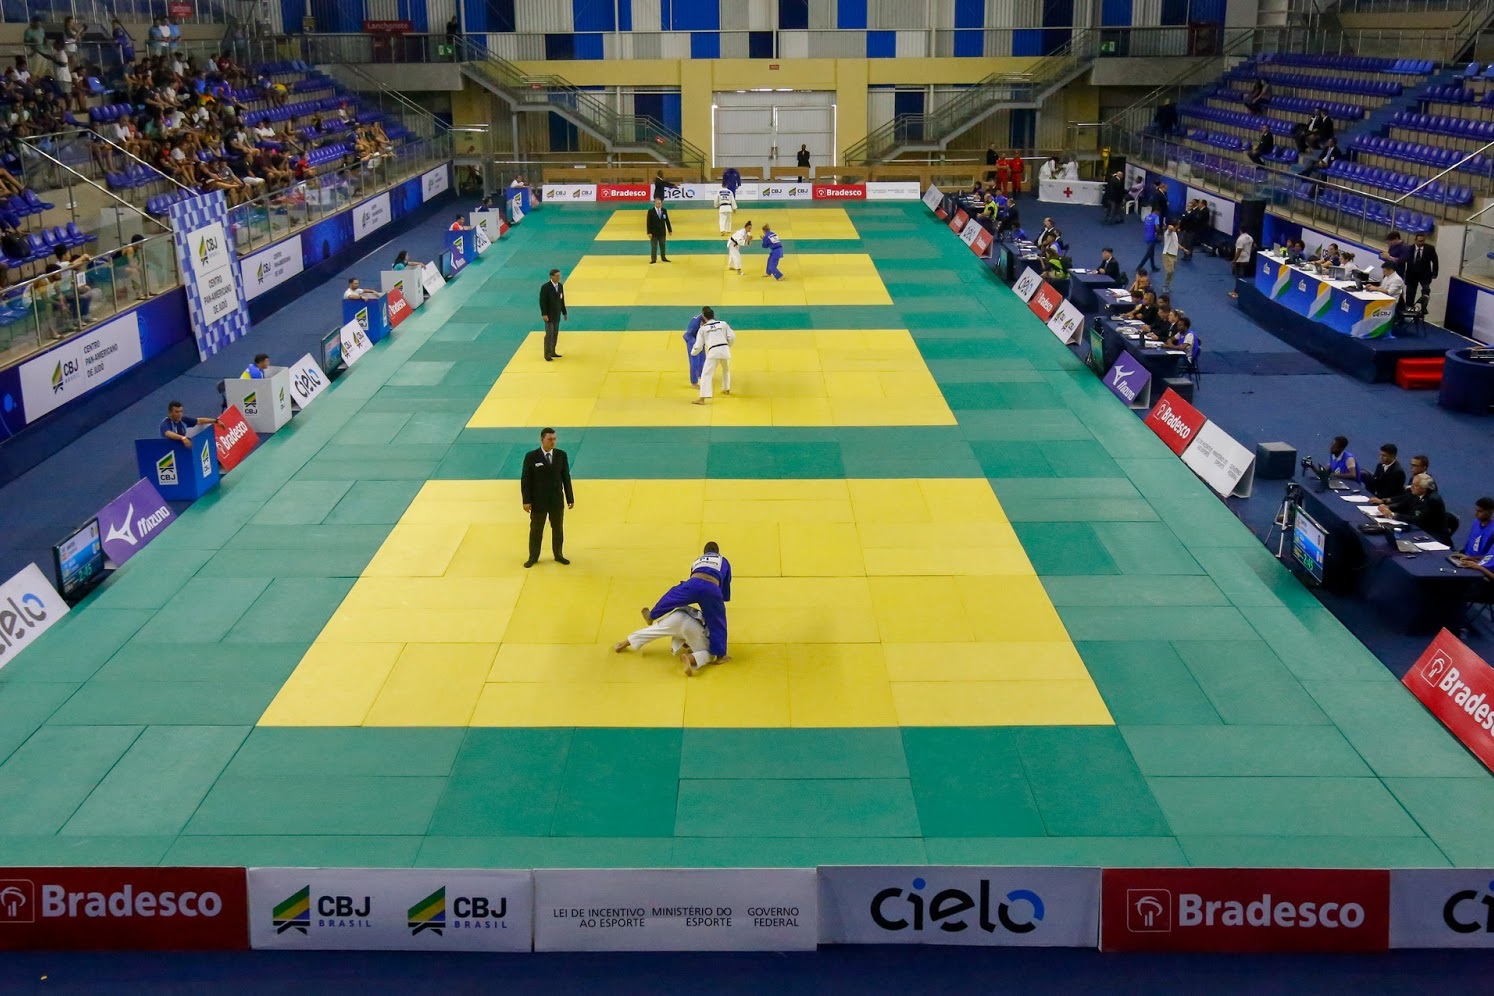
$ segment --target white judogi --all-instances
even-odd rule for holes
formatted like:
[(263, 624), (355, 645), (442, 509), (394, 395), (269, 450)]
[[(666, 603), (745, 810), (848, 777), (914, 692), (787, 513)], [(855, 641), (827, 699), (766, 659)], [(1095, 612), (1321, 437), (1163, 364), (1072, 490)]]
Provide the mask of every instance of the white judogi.
[(713, 661), (708, 648), (708, 636), (699, 610), (691, 606), (674, 610), (655, 620), (652, 624), (630, 634), (627, 641), (630, 648), (636, 650), (657, 639), (671, 637), (671, 652), (677, 655), (686, 643), (691, 649), (697, 669)]
[(729, 261), (729, 268), (741, 273), (742, 263), (740, 252), (741, 247), (750, 243), (751, 235), (744, 227), (733, 232), (727, 242)]
[(712, 398), (714, 374), (718, 364), (722, 370), (722, 386), (724, 391), (731, 392), (730, 360), (731, 356), (730, 346), (734, 341), (734, 332), (728, 324), (718, 319), (701, 324), (692, 353), (704, 354), (704, 363), (699, 384), (701, 399)]
[(719, 223), (719, 230), (722, 235), (731, 232), (731, 223), (733, 214), (737, 208), (737, 204), (734, 194), (729, 188), (723, 187), (715, 193), (715, 202), (718, 209)]

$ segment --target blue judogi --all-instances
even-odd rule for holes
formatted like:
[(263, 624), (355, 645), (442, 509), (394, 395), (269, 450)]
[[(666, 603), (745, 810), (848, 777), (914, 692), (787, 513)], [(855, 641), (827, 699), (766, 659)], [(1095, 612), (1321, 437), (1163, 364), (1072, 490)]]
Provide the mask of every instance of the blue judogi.
[(691, 576), (668, 590), (650, 611), (651, 619), (658, 619), (676, 609), (693, 604), (700, 608), (708, 632), (710, 653), (716, 657), (725, 656), (727, 651), (727, 621), (724, 603), (730, 600), (731, 568), (726, 558), (718, 554), (704, 554), (696, 559), (691, 566)]
[(704, 353), (696, 354), (692, 352), (694, 348), (698, 331), (703, 320), (701, 315), (697, 314), (689, 322), (683, 336), (687, 351), (689, 366), (690, 385), (697, 386), (702, 373), (705, 359)]
[(766, 274), (774, 276), (776, 281), (784, 278), (779, 268), (779, 262), (784, 254), (784, 248), (777, 234), (765, 226), (761, 240), (763, 247), (769, 251), (766, 267)]

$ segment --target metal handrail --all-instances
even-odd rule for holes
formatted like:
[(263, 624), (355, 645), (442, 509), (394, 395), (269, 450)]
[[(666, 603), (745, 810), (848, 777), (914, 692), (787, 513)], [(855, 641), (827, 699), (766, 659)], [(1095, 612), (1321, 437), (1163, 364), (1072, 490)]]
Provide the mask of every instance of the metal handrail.
[(330, 58), (318, 58), (321, 50), (314, 40), (308, 39), (306, 51), (309, 61), (333, 63), (357, 77), (381, 96), (387, 96), (394, 103), (399, 105), (404, 113), (413, 117), (415, 121), (426, 126), (430, 130), (421, 138), (430, 138), (451, 127), (427, 109), (411, 100), (398, 91), (389, 88), (353, 63), (339, 62)]
[(1416, 196), (1418, 192), (1488, 150), (1494, 147), (1494, 141), (1485, 144), (1478, 149), (1466, 155), (1456, 163), (1450, 166), (1418, 185), (1410, 191), (1396, 199), (1393, 203), (1398, 204), (1410, 197)]
[[(42, 151), (35, 143), (46, 138), (74, 139), (80, 136), (86, 136), (90, 142), (97, 140), (107, 145), (125, 158), (152, 172), (160, 179), (188, 192), (196, 192), (149, 162), (147, 162), (110, 140), (105, 136), (91, 129), (79, 127), (72, 129), (24, 138), (19, 140), (21, 144), (26, 145), (38, 151)], [(100, 187), (107, 193), (107, 188)]]
[(1127, 123), (1139, 113), (1146, 114), (1140, 124), (1130, 124), (1130, 128), (1138, 131), (1150, 120), (1153, 107), (1162, 97), (1192, 84), (1193, 78), (1205, 72), (1214, 73), (1215, 68), (1209, 64), (1214, 59), (1228, 59), (1239, 54), (1239, 49), (1253, 50), (1257, 35), (1256, 29), (1248, 29), (1238, 34), (1226, 43), (1217, 55), (1208, 57), (1186, 69), (1171, 80), (1155, 88), (1113, 116), (1106, 123), (1107, 129), (1116, 127), (1127, 128)]
[(94, 133), (81, 130), (73, 133), (51, 133), (45, 136), (35, 136), (21, 139), (20, 143), (28, 148), (30, 153), (43, 159), (61, 171), (71, 175), (129, 210), (143, 219), (146, 219), (164, 230), (170, 231), (169, 226), (161, 223), (129, 202), (121, 198), (106, 187), (91, 179), (70, 165), (31, 143), (42, 138), (83, 134), (90, 135)]

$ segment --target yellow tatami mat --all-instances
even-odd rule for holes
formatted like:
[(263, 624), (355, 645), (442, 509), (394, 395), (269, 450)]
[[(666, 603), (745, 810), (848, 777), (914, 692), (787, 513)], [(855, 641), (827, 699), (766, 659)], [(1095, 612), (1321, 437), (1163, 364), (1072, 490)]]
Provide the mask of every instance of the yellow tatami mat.
[(643, 256), (587, 255), (564, 277), (568, 308), (592, 306), (712, 306), (719, 310), (735, 307), (831, 305), (892, 305), (891, 299), (868, 254), (786, 254), (780, 266), (786, 278), (778, 282), (765, 275), (766, 255), (755, 243), (743, 252), (743, 274), (728, 270), (726, 248), (708, 255), (671, 253), (671, 262), (652, 264)]
[[(533, 332), (517, 351), (467, 425), (472, 428), (562, 425), (571, 426), (686, 426), (701, 425), (854, 426), (953, 425), (955, 419), (907, 330), (744, 331), (732, 349), (732, 396), (717, 396), (705, 407), (690, 404), (699, 392), (688, 383), (688, 355), (681, 332), (562, 332), (562, 361), (544, 362), (541, 332)], [(730, 323), (732, 311), (722, 310), (718, 315)]]
[[(577, 482), (577, 507), (566, 515), (567, 568), (545, 556), (532, 570), (522, 568), (528, 526), (516, 482), (428, 481), (259, 722), (268, 726), (353, 726), (881, 727), (892, 726), (1109, 725), (1111, 718), (986, 480), (938, 480), (602, 480)], [(717, 541), (734, 566), (733, 600), (728, 606), (732, 660), (687, 679), (661, 640), (638, 653), (614, 654), (610, 646), (640, 625), (639, 610), (680, 579), (706, 540)]]
[[(733, 230), (741, 228), (746, 221), (753, 221), (754, 233), (761, 234), (763, 224), (769, 224), (780, 237), (787, 239), (857, 240), (859, 235), (844, 209), (838, 207), (821, 209), (785, 208), (781, 206), (743, 202), (733, 217)], [(718, 212), (713, 208), (677, 208), (671, 201), (668, 214), (673, 228), (672, 240), (720, 240)], [(648, 244), (645, 225), (647, 206), (616, 210), (595, 238), (599, 241), (639, 241), (645, 249)]]

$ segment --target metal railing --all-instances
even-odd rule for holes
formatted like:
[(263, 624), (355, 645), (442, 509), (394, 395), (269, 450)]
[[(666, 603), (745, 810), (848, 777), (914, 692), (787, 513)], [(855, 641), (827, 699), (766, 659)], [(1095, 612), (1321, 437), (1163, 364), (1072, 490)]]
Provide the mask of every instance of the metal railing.
[[(125, 22), (153, 22), (156, 17), (165, 13), (167, 4), (159, 0), (23, 0), (8, 0), (0, 5), (0, 23), (26, 23), (31, 16), (41, 16), (46, 23), (61, 22), (65, 17), (72, 16), (95, 27), (107, 26), (112, 17)], [(253, 5), (247, 0), (194, 0), (192, 16), (175, 19), (184, 24), (223, 23), (238, 8), (249, 8)]]
[(1471, 216), (1464, 224), (1460, 245), (1459, 259), (1460, 263), (1459, 276), (1479, 283), (1494, 290), (1494, 216), (1489, 213), (1494, 207), (1492, 203)]

